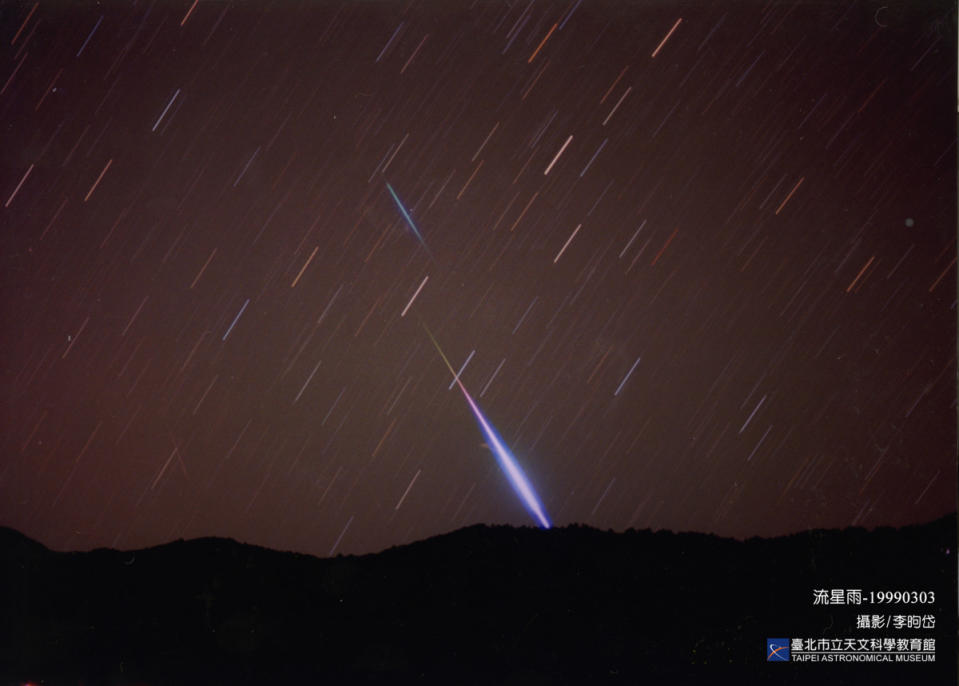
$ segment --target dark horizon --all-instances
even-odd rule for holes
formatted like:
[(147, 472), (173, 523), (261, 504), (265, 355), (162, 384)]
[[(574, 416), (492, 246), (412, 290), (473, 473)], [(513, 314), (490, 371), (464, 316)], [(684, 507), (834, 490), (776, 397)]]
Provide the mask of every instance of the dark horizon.
[(956, 31), (954, 3), (699, 3), (565, 2), (224, 4), (186, 1), (178, 4), (9, 3), (0, 8), (0, 208), (2, 409), (0, 413), (0, 521), (55, 549), (140, 548), (170, 540), (217, 536), (318, 555), (372, 552), (476, 523), (532, 525), (422, 325), (429, 327), (469, 394), (521, 464), (554, 525), (706, 532), (742, 538), (826, 528), (902, 526), (956, 512)]
[(622, 530), (604, 529), (586, 524), (570, 523), (545, 529), (534, 524), (492, 524), (481, 522), (473, 523), (425, 537), (391, 545), (386, 548), (358, 553), (337, 552), (331, 556), (275, 547), (227, 536), (213, 535), (171, 539), (136, 548), (119, 548), (99, 546), (91, 548), (61, 549), (55, 548), (12, 527), (0, 525), (0, 534), (11, 532), (13, 536), (43, 548), (50, 553), (63, 554), (102, 551), (123, 553), (158, 549), (184, 543), (224, 542), (283, 554), (304, 555), (322, 560), (350, 557), (376, 556), (382, 553), (453, 536), (472, 530), (486, 529), (492, 531), (506, 529), (521, 531), (578, 530), (595, 532), (603, 535), (664, 534), (682, 537), (688, 536), (702, 536), (721, 541), (741, 543), (794, 539), (808, 535), (833, 534), (856, 531), (873, 534), (877, 532), (940, 526), (959, 516), (959, 512), (949, 512), (928, 521), (898, 525), (856, 526), (805, 529), (769, 536), (751, 536), (743, 538), (732, 536), (724, 536), (711, 532), (642, 528), (635, 527)]
[[(9, 609), (0, 630), (0, 674), (19, 683), (94, 683), (113, 686), (208, 683), (259, 684), (272, 680), (302, 683), (621, 684), (652, 680), (688, 683), (711, 680), (790, 684), (876, 684), (914, 682), (930, 686), (956, 684), (955, 516), (902, 530), (848, 530), (742, 543), (700, 534), (637, 532), (622, 534), (580, 527), (548, 530), (477, 525), (443, 537), (376, 555), (319, 559), (209, 538), (131, 553), (114, 551), (62, 554), (32, 554), (0, 531), (0, 605)], [(871, 592), (889, 588), (921, 588), (925, 601), (904, 611), (926, 616), (926, 625), (903, 628), (883, 651), (913, 654), (926, 649), (936, 659), (898, 664), (769, 664), (766, 647), (769, 636), (789, 636), (794, 652), (808, 642), (876, 642), (882, 647), (884, 630), (859, 627), (860, 613), (890, 611), (870, 603)], [(817, 589), (860, 588), (864, 604), (814, 603)], [(704, 584), (704, 567), (713, 570)]]

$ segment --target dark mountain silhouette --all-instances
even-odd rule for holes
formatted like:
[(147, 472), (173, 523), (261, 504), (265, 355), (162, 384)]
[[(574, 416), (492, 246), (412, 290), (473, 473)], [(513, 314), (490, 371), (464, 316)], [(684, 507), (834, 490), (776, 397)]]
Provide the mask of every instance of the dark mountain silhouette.
[[(11, 683), (84, 684), (343, 684), (376, 683), (519, 684), (672, 683), (956, 684), (956, 516), (898, 529), (815, 531), (773, 539), (730, 540), (708, 535), (642, 531), (616, 533), (575, 526), (547, 531), (525, 528), (475, 526), (377, 554), (321, 559), (213, 538), (176, 542), (139, 551), (54, 552), (10, 529), (0, 529), (0, 674)], [(776, 664), (765, 661), (767, 637), (834, 638), (936, 638), (935, 664)], [(933, 605), (813, 605), (813, 589), (935, 590)], [(935, 615), (935, 629), (856, 629), (858, 614)]]

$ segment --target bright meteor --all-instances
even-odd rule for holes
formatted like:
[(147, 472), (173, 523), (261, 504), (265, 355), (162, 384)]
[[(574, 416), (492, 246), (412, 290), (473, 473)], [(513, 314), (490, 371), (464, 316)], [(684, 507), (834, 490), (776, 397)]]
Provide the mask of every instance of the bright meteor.
[(392, 197), (395, 203), (408, 225), (423, 247), (429, 254), (429, 250), (422, 236), (402, 202), (390, 184), (386, 182), (386, 186)]
[(546, 529), (551, 528), (551, 523), (528, 480), (517, 462), (496, 432), (483, 415), (481, 411), (464, 386), (430, 330), (423, 324), (424, 328), (463, 394), (473, 413), (489, 445), (496, 456), (500, 466), (529, 512), (539, 523), (541, 527)]

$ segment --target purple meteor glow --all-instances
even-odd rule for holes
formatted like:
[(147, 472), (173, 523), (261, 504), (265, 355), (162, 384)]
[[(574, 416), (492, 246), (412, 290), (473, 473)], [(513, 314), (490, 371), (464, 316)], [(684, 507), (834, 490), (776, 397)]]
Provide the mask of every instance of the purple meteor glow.
[(488, 423), (478, 407), (461, 382), (457, 378), (457, 383), (481, 427), (499, 462), (501, 467), (506, 474), (516, 492), (520, 495), (529, 511), (538, 521), (542, 528), (550, 528), (551, 524), (530, 483), (506, 446), (503, 445), (492, 426)]
[(527, 509), (544, 529), (551, 528), (551, 523), (532, 487), (519, 465), (509, 450), (503, 443), (493, 427), (486, 420), (481, 411), (464, 386), (430, 330), (423, 324), (424, 328), (463, 394), (473, 413), (487, 441), (498, 461), (500, 466)]

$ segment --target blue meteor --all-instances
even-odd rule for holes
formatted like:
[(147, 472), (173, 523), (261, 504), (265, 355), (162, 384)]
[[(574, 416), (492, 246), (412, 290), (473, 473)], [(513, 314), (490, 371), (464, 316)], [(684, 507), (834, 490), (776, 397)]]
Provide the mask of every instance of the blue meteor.
[(408, 225), (423, 247), (429, 254), (429, 250), (423, 238), (402, 202), (390, 184), (386, 182), (386, 186), (394, 201)]
[(487, 441), (498, 461), (501, 468), (506, 475), (515, 491), (519, 495), (528, 511), (539, 523), (542, 528), (547, 529), (551, 528), (551, 523), (532, 487), (519, 465), (508, 449), (503, 443), (494, 429), (488, 422), (464, 386), (429, 329), (423, 324), (424, 328), (451, 373), (470, 407)]

